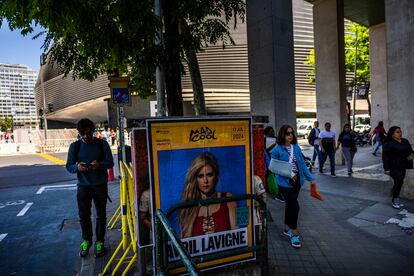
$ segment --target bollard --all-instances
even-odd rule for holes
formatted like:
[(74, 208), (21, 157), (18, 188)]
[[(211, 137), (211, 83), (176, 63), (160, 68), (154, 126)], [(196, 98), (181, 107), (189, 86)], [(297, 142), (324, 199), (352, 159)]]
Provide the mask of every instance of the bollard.
[(109, 168), (111, 169), (108, 169), (108, 181), (111, 182), (109, 181), (114, 181), (114, 173), (113, 168)]

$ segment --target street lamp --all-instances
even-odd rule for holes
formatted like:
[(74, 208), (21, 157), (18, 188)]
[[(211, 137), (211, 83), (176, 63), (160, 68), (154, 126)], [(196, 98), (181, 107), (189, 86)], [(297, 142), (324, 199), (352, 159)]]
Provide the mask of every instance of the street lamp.
[(356, 102), (357, 90), (357, 64), (358, 46), (358, 29), (356, 29), (355, 36), (355, 53), (354, 72), (354, 84), (353, 103), (353, 116), (352, 129), (356, 128), (355, 127)]
[(42, 94), (43, 102), (43, 113), (44, 131), (44, 136), (45, 140), (44, 144), (47, 145), (47, 127), (46, 108), (46, 102), (44, 86), (43, 75), (43, 67), (46, 63), (47, 54), (43, 53), (42, 54), (40, 57), (40, 77)]

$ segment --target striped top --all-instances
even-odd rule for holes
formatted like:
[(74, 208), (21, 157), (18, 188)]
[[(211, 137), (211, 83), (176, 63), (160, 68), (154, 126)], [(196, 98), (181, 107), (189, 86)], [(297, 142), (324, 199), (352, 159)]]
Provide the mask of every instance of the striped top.
[[(298, 171), (298, 167), (296, 158), (295, 154), (292, 154), (293, 155), (292, 162), (292, 171), (295, 173), (299, 172)], [(289, 158), (291, 154), (291, 147), (290, 146), (288, 147), (285, 146), (285, 148), (288, 152), (289, 154)]]

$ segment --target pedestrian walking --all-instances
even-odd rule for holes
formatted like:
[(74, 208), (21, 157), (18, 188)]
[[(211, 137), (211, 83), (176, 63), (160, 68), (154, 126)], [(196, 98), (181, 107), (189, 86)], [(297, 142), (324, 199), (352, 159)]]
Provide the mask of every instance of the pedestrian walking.
[(320, 167), (321, 161), (321, 155), (319, 145), (319, 136), (320, 132), (319, 127), (319, 122), (315, 120), (314, 125), (308, 136), (308, 143), (313, 147), (312, 166), (314, 166), (316, 158), (318, 158), (318, 164)]
[(383, 123), (384, 122), (380, 121), (375, 129), (373, 130), (372, 135), (374, 138), (375, 143), (374, 148), (374, 150), (372, 154), (375, 156), (379, 148), (382, 146), (387, 134), (383, 125)]
[(321, 162), (319, 168), (319, 173), (323, 173), (324, 164), (326, 161), (327, 157), (329, 157), (330, 165), (331, 176), (336, 178), (335, 169), (335, 161), (336, 143), (335, 138), (336, 140), (335, 132), (331, 131), (331, 123), (326, 121), (325, 126), (325, 130), (321, 131), (319, 135), (319, 144), (321, 152)]
[(282, 194), (285, 200), (284, 234), (289, 236), (291, 245), (296, 248), (300, 248), (301, 246), (300, 236), (297, 230), (298, 218), (299, 211), (300, 209), (298, 201), (298, 196), (305, 179), (310, 181), (311, 185), (316, 185), (315, 179), (307, 168), (300, 148), (297, 144), (297, 139), (291, 126), (287, 125), (283, 125), (278, 132), (277, 141), (277, 145), (271, 152), (271, 158), (288, 162), (292, 165), (291, 178), (276, 174), (276, 179), (279, 186), (279, 190)]
[(93, 137), (95, 126), (91, 120), (84, 118), (77, 123), (77, 129), (82, 139), (75, 141), (70, 145), (67, 159), (66, 168), (69, 172), (77, 174), (77, 201), (83, 240), (80, 246), (79, 257), (84, 257), (88, 255), (89, 249), (92, 245), (92, 241), (93, 235), (91, 219), (91, 205), (93, 200), (96, 212), (96, 224), (95, 233), (96, 237), (94, 250), (96, 258), (105, 255), (105, 249), (104, 242), (106, 226), (106, 204), (108, 196), (108, 188), (107, 183), (108, 179), (107, 170), (114, 166), (112, 154), (108, 143), (102, 139)]
[[(265, 146), (264, 151), (265, 162), (266, 170), (266, 176), (265, 176), (268, 181), (270, 177), (274, 177), (274, 174), (268, 169), (269, 167), (270, 162), (271, 158), (270, 154), (273, 148), (277, 145), (276, 140), (275, 132), (273, 128), (274, 127), (268, 126), (264, 129), (264, 136), (265, 141), (264, 142)], [(269, 193), (273, 196), (273, 198), (282, 202), (284, 202), (284, 198), (280, 192), (276, 194)], [(268, 185), (268, 191), (270, 191), (269, 188), (269, 182)]]
[(383, 155), (382, 157), (383, 161), (384, 173), (391, 176), (394, 182), (394, 185), (392, 189), (392, 207), (399, 209), (404, 206), (399, 199), (400, 192), (406, 175), (406, 169), (412, 168), (412, 160), (409, 160), (409, 156), (413, 155), (413, 149), (411, 145), (407, 139), (402, 138), (402, 133), (401, 128), (397, 126), (392, 126), (389, 130), (386, 137), (386, 140), (383, 147)]
[(114, 130), (112, 128), (110, 131), (111, 142), (111, 146), (115, 146), (114, 145), (116, 141), (116, 134)]
[(355, 142), (356, 133), (352, 130), (350, 124), (348, 124), (348, 123), (344, 125), (343, 129), (338, 138), (338, 144), (336, 149), (339, 149), (339, 146), (341, 146), (342, 153), (345, 159), (345, 162), (347, 167), (348, 175), (351, 176), (353, 172), (352, 168), (353, 166), (353, 161), (356, 151), (357, 153), (357, 148)]
[(270, 126), (267, 126), (264, 130), (265, 145), (265, 149), (269, 154), (276, 145), (276, 138), (274, 129)]

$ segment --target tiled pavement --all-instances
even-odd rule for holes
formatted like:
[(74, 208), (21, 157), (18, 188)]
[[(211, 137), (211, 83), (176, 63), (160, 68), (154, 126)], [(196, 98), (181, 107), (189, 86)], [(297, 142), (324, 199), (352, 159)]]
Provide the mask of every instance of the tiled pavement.
[[(358, 178), (341, 177), (333, 178), (329, 176), (316, 174), (318, 186), (325, 200), (321, 202), (309, 196), (308, 186), (304, 186), (299, 196), (300, 208), (299, 223), (298, 228), (302, 238), (302, 248), (296, 249), (290, 246), (289, 239), (283, 233), (284, 203), (270, 199), (268, 205), (273, 222), (269, 222), (269, 262), (272, 275), (414, 275), (414, 236), (409, 234), (396, 225), (384, 224), (388, 219), (396, 215), (399, 211), (392, 208), (389, 203), (388, 193), (392, 183), (388, 181), (365, 180), (361, 174)], [(406, 201), (406, 210), (414, 212), (414, 201)], [(364, 152), (366, 158), (370, 158), (369, 149)]]
[[(395, 225), (384, 223), (392, 217), (398, 217), (398, 210), (393, 209), (390, 205), (389, 191), (391, 187), (391, 182), (384, 179), (375, 179), (381, 166), (374, 166), (380, 162), (380, 158), (376, 158), (370, 155), (369, 148), (359, 150), (356, 159), (356, 166), (361, 168), (360, 172), (353, 177), (346, 176), (335, 178), (315, 173), (317, 179), (318, 187), (324, 198), (323, 203), (309, 196), (309, 187), (306, 183), (299, 196), (300, 207), (299, 224), (298, 228), (302, 238), (302, 248), (298, 249), (291, 247), (288, 238), (282, 234), (283, 229), (284, 203), (272, 199), (268, 199), (268, 207), (271, 217), (268, 230), (269, 265), (270, 275), (414, 275), (414, 236)], [(107, 235), (108, 242), (111, 252), (115, 249), (120, 236), (118, 230), (110, 230)], [(106, 258), (95, 261), (93, 270), (90, 275), (95, 275), (102, 270), (110, 254)], [(414, 213), (414, 201), (405, 201), (406, 208), (409, 212)], [(113, 200), (117, 199), (117, 190), (113, 189)], [(345, 167), (338, 165), (338, 172)]]

